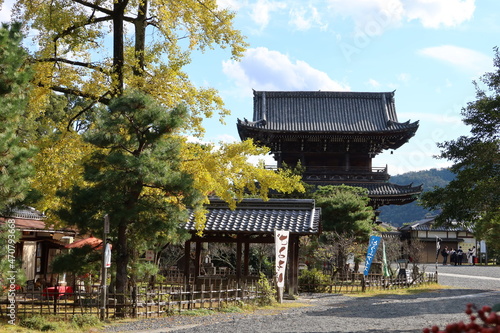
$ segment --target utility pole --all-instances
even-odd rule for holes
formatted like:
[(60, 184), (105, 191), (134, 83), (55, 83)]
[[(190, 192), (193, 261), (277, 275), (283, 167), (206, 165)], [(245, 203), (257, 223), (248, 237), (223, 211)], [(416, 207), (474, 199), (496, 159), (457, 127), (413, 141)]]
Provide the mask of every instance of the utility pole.
[(109, 244), (107, 242), (107, 236), (109, 233), (109, 217), (107, 213), (104, 217), (104, 223), (102, 243), (102, 261), (101, 284), (100, 286), (101, 290), (101, 298), (100, 317), (101, 321), (105, 319), (107, 300), (106, 293), (107, 269), (109, 265), (110, 257), (110, 252), (109, 254), (110, 249), (108, 248)]

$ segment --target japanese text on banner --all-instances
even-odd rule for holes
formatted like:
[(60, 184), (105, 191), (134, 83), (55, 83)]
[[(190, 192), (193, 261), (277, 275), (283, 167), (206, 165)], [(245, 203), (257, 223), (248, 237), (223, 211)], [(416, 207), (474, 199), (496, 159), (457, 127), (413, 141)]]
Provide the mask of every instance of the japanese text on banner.
[(289, 236), (289, 231), (279, 231), (275, 230), (275, 238), (276, 260), (276, 275), (277, 287), (284, 287), (285, 275), (287, 259), (288, 248)]
[(364, 273), (365, 276), (368, 275), (372, 261), (375, 256), (378, 247), (381, 239), (381, 237), (377, 236), (370, 236), (370, 239), (366, 257)]

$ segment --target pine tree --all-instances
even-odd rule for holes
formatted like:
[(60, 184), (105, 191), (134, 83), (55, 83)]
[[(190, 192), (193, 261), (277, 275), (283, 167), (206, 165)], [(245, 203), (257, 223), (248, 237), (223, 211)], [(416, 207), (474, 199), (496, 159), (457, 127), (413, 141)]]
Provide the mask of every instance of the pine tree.
[(368, 204), (370, 200), (366, 189), (358, 187), (354, 187), (342, 185), (336, 186), (329, 185), (327, 186), (319, 186), (317, 191), (313, 194), (317, 205), (322, 208), (322, 223), (324, 231), (334, 231), (339, 234), (344, 234), (355, 237), (361, 241), (367, 241), (372, 230), (374, 213), (372, 208)]
[(33, 150), (26, 146), (23, 136), (27, 103), (30, 89), (29, 81), (31, 72), (23, 65), (26, 55), (21, 45), (22, 37), (19, 24), (14, 24), (10, 27), (4, 24), (0, 30), (0, 158), (0, 212), (23, 200), (29, 187), (28, 178), (33, 172), (29, 159), (33, 154)]
[(97, 232), (103, 228), (103, 215), (108, 214), (110, 218), (110, 238), (114, 239), (113, 250), (116, 254), (116, 283), (117, 293), (124, 294), (128, 288), (128, 275), (134, 273), (127, 270), (127, 266), (137, 254), (133, 250), (148, 244), (155, 244), (160, 237), (166, 243), (187, 239), (188, 233), (181, 227), (188, 219), (190, 210), (200, 208), (205, 198), (193, 186), (192, 176), (180, 170), (182, 139), (175, 134), (186, 117), (187, 109), (182, 105), (168, 112), (150, 97), (138, 92), (133, 92), (114, 99), (108, 109), (98, 114), (93, 128), (85, 133), (85, 140), (97, 148), (84, 166), (86, 186), (80, 187), (76, 186), (68, 193), (61, 193), (68, 201), (68, 209), (58, 213), (63, 219), (75, 223), (83, 234), (87, 231)]

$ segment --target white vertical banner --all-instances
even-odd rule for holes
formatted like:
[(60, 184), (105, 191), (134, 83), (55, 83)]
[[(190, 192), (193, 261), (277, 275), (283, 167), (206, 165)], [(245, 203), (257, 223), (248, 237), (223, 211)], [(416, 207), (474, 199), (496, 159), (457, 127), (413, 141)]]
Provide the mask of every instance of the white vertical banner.
[(105, 246), (105, 252), (104, 257), (105, 267), (108, 268), (111, 266), (111, 245), (110, 243), (106, 243)]
[(275, 242), (276, 264), (275, 263), (276, 271), (276, 275), (277, 287), (284, 288), (285, 275), (287, 259), (288, 249), (289, 235), (289, 231), (282, 231), (275, 230)]

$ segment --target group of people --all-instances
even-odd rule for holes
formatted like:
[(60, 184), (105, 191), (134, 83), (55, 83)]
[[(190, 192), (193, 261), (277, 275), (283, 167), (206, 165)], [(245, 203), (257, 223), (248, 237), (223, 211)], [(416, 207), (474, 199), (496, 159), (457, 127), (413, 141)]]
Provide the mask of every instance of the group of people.
[(447, 265), (448, 257), (450, 255), (450, 265), (461, 265), (463, 264), (465, 257), (470, 265), (475, 265), (476, 261), (476, 250), (475, 246), (469, 249), (468, 249), (467, 253), (464, 253), (460, 245), (456, 251), (453, 247), (449, 250), (447, 246), (446, 246), (441, 250), (441, 254), (443, 258), (443, 265)]

